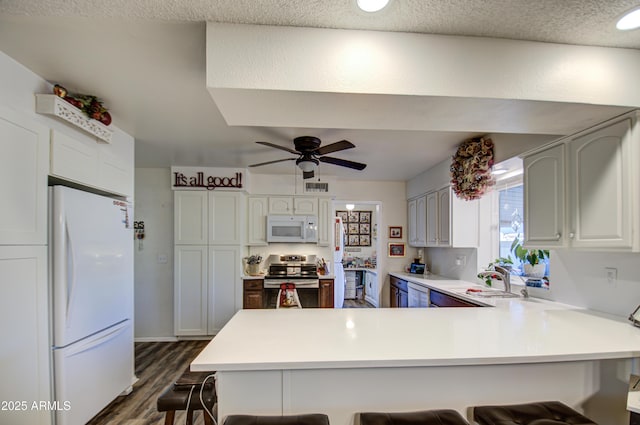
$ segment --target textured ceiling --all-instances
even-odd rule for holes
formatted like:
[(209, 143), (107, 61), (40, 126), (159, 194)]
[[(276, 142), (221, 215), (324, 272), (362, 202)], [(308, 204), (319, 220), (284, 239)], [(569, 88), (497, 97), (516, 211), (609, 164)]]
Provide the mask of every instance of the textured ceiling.
[[(287, 145), (293, 137), (306, 134), (319, 136), (326, 144), (346, 137), (359, 147), (342, 153), (339, 157), (368, 163), (369, 167), (361, 173), (336, 167), (324, 171), (350, 178), (401, 180), (410, 178), (450, 155), (464, 138), (476, 134), (465, 132), (390, 131), (247, 127), (228, 127), (205, 88), (205, 21), (237, 23), (394, 31), (493, 37), (572, 44), (640, 49), (640, 30), (622, 32), (615, 30), (615, 21), (623, 12), (640, 5), (640, 0), (395, 0), (380, 14), (367, 14), (356, 9), (353, 0), (220, 0), (144, 1), (118, 0), (109, 2), (92, 0), (0, 0), (0, 50), (49, 81), (61, 83), (71, 90), (96, 94), (105, 100), (114, 117), (114, 124), (136, 137), (136, 162), (138, 166), (199, 165), (235, 167), (281, 158), (281, 153), (255, 144), (256, 139)], [(506, 140), (527, 140), (527, 147), (536, 142), (530, 137), (501, 135)], [(259, 172), (283, 172), (282, 166), (262, 167)]]
[(640, 48), (640, 31), (623, 33), (615, 29), (615, 19), (629, 9), (640, 6), (638, 0), (395, 0), (380, 14), (367, 14), (354, 7), (355, 0), (188, 0), (174, 1), (152, 0), (141, 1), (131, 0), (102, 1), (90, 0), (1, 0), (0, 5), (3, 14), (33, 16), (60, 16), (72, 17), (145, 19), (169, 21), (212, 21), (219, 22), (393, 31), (495, 37), (572, 44), (633, 48)]

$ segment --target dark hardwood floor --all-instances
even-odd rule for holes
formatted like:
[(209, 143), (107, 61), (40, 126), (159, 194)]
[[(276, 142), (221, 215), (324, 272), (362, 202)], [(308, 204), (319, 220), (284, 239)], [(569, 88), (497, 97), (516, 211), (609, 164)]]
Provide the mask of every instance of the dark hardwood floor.
[[(178, 378), (189, 364), (206, 345), (209, 341), (180, 341), (178, 342), (163, 342), (135, 343), (135, 367), (136, 375), (139, 379), (133, 388), (133, 392), (127, 396), (119, 397), (115, 400), (90, 421), (87, 425), (164, 425), (164, 413), (157, 412), (156, 405), (156, 399), (162, 392)], [(175, 424), (184, 424), (186, 419), (184, 411), (176, 413)], [(201, 410), (194, 413), (194, 425), (204, 424)]]
[(343, 308), (375, 308), (373, 305), (366, 301), (361, 299), (346, 299), (348, 300), (344, 300)]

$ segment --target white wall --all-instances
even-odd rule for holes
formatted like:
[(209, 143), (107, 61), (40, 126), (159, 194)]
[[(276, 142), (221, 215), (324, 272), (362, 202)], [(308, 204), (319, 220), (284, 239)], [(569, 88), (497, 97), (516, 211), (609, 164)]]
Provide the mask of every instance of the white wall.
[(136, 173), (136, 182), (135, 221), (145, 221), (145, 236), (141, 249), (138, 243), (135, 244), (135, 334), (136, 340), (153, 339), (174, 339), (174, 324), (173, 311), (174, 307), (173, 264), (173, 194), (169, 182), (170, 168), (137, 168)]
[[(620, 253), (586, 252), (567, 250), (552, 250), (550, 257), (550, 289), (548, 297), (557, 301), (623, 317), (627, 317), (640, 303), (640, 253)], [(617, 269), (617, 281), (614, 285), (607, 283), (605, 267), (612, 267)]]

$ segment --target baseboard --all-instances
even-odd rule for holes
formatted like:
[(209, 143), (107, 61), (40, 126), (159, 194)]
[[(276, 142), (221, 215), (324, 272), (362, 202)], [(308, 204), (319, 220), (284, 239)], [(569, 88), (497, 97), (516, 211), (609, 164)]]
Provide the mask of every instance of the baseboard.
[(175, 337), (136, 337), (134, 338), (134, 342), (177, 342), (178, 338), (174, 336)]
[(212, 336), (179, 336), (181, 337), (177, 337), (177, 341), (196, 340), (210, 340), (214, 337)]

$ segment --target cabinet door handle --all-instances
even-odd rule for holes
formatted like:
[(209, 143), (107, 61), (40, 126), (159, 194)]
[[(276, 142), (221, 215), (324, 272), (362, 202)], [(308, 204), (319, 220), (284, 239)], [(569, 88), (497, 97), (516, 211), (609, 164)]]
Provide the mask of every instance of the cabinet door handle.
[(556, 233), (555, 238), (556, 240), (560, 240), (561, 236), (561, 233)]
[(572, 232), (570, 233), (569, 234), (569, 238), (573, 239), (575, 236), (576, 235)]

